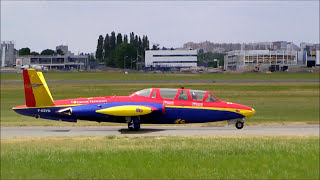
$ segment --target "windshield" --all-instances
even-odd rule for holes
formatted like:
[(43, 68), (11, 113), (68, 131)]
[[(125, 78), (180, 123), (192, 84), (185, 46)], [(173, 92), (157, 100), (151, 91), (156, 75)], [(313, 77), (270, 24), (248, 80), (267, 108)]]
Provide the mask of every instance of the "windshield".
[(218, 101), (211, 93), (207, 95), (209, 96), (207, 97), (205, 102), (218, 102)]

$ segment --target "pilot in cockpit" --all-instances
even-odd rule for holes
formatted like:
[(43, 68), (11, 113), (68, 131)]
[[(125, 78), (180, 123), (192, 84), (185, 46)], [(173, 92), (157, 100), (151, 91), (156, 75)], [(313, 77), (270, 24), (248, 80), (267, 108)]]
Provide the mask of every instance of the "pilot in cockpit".
[(192, 92), (192, 100), (197, 100), (197, 96), (196, 92)]

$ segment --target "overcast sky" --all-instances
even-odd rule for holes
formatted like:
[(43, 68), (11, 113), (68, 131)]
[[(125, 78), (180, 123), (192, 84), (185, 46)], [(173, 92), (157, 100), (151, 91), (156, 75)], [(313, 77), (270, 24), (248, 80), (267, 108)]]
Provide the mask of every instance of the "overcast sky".
[(293, 1), (289, 2), (265, 1), (255, 1), (251, 2), (243, 1), (187, 1), (158, 1), (154, 2), (140, 1), (122, 1), (118, 2), (108, 1), (72, 1), (66, 2), (52, 1), (48, 2), (38, 1), (28, 2), (10, 1), (1, 1), (1, 41), (14, 40), (17, 48), (28, 47), (33, 51), (40, 51), (46, 48), (55, 49), (55, 45), (64, 44), (69, 45), (69, 49), (75, 53), (82, 52), (95, 52), (97, 39), (100, 34), (104, 35), (113, 31), (128, 34), (132, 31), (139, 35), (148, 35), (151, 44), (156, 43), (166, 47), (180, 47), (187, 42), (201, 42), (206, 40), (219, 43), (228, 42), (233, 43), (271, 41), (283, 40), (293, 42), (297, 44), (301, 42), (319, 43), (319, 1)]

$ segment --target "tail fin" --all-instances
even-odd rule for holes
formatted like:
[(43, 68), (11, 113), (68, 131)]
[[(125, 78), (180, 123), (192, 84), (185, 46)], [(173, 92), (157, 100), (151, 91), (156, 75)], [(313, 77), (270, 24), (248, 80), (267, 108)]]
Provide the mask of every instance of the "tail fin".
[(24, 84), (25, 94), (26, 106), (29, 107), (53, 106), (54, 106), (53, 99), (45, 80), (43, 75), (42, 72), (38, 72), (34, 69), (24, 69), (23, 72)]

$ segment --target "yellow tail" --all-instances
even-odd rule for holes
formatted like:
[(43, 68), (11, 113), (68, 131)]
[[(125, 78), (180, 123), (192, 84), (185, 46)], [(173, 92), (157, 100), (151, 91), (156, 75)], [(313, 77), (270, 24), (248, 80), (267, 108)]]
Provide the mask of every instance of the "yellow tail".
[(24, 81), (25, 95), (26, 105), (29, 107), (37, 107), (50, 106), (54, 106), (54, 104), (53, 99), (45, 80), (43, 75), (42, 72), (38, 72), (34, 69), (24, 69), (23, 72)]

